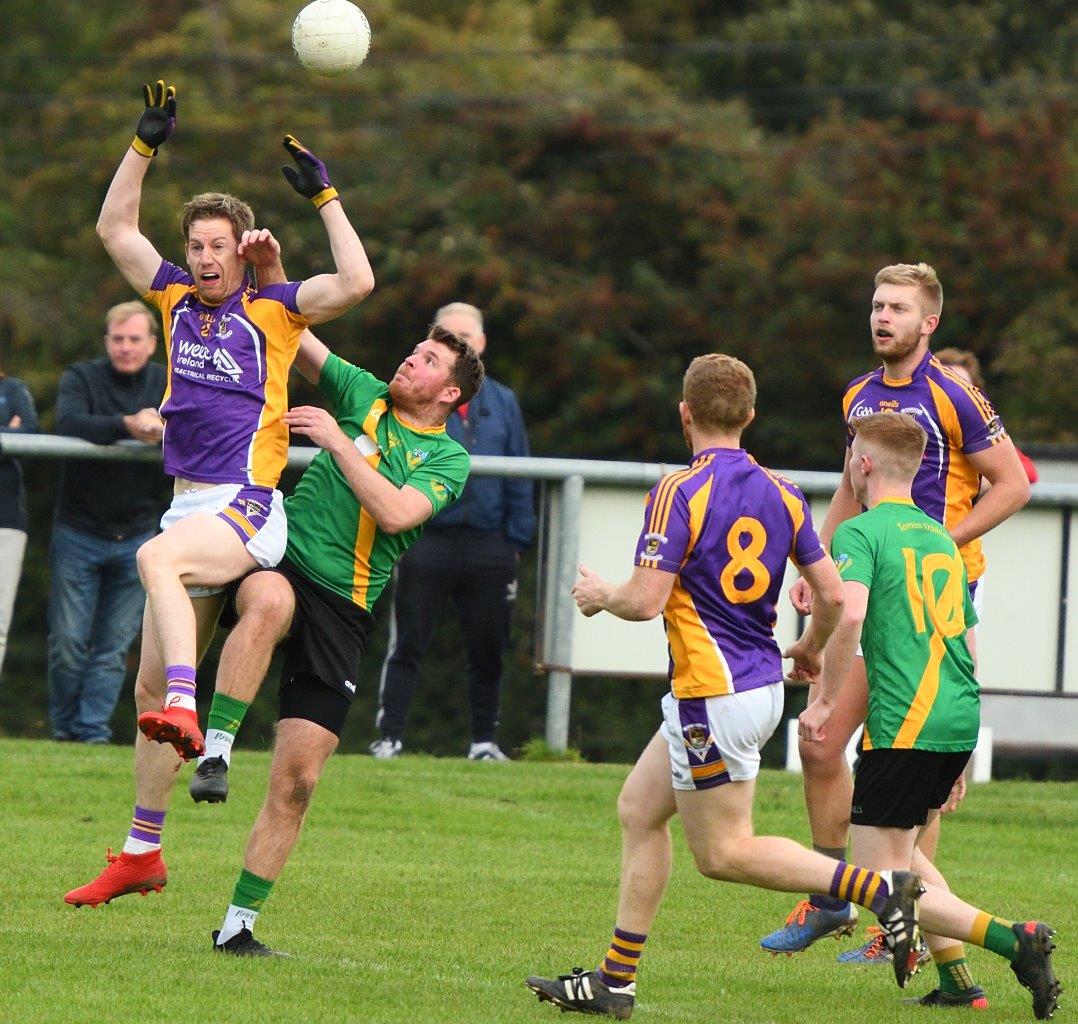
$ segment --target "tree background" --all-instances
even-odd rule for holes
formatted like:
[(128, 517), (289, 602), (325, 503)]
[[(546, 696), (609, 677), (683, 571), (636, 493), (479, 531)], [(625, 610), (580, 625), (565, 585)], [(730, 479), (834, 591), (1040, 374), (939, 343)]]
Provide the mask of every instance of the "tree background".
[[(391, 371), (442, 302), (464, 298), (486, 311), (489, 371), (520, 395), (535, 455), (677, 462), (685, 459), (674, 402), (687, 361), (706, 350), (741, 356), (758, 373), (760, 417), (745, 442), (762, 461), (783, 468), (839, 469), (843, 450), (838, 401), (845, 382), (873, 364), (866, 321), (873, 272), (888, 262), (927, 260), (940, 270), (947, 300), (935, 343), (973, 349), (988, 369), (989, 390), (1019, 441), (1075, 444), (1078, 312), (1075, 291), (1075, 60), (1078, 8), (1063, 0), (998, 0), (940, 5), (862, 0), (486, 0), (363, 0), (375, 36), (371, 55), (360, 71), (336, 80), (313, 78), (290, 54), (291, 10), (268, 0), (184, 0), (76, 5), (58, 0), (7, 0), (0, 52), (0, 366), (26, 381), (50, 430), (57, 382), (66, 364), (99, 354), (104, 310), (131, 296), (93, 233), (98, 208), (141, 109), (141, 83), (163, 77), (178, 86), (179, 126), (147, 177), (141, 226), (166, 257), (182, 263), (177, 208), (194, 192), (214, 188), (241, 194), (282, 241), (291, 277), (325, 269), (330, 259), (320, 221), (280, 176), (282, 134), (292, 131), (326, 161), (375, 266), (377, 289), (359, 308), (319, 331), (336, 351), (382, 375)], [(56, 464), (25, 459), (33, 527), (0, 694), (0, 729), (47, 736), (44, 660), (47, 551)], [(654, 725), (659, 686), (590, 680), (575, 687), (572, 739), (591, 758), (632, 759)], [(409, 747), (458, 754), (468, 741), (462, 658), (448, 621), (428, 659)], [(522, 597), (506, 679), (502, 739), (508, 748), (542, 733), (546, 685), (531, 669), (535, 556), (523, 564)], [(385, 625), (376, 633), (344, 748), (359, 749), (370, 739)], [(275, 686), (266, 686), (242, 738), (261, 745), (271, 732)], [(114, 723), (119, 740), (131, 737), (130, 679)], [(213, 651), (199, 678), (205, 694), (212, 688)], [(314, 400), (301, 384), (293, 401)]]

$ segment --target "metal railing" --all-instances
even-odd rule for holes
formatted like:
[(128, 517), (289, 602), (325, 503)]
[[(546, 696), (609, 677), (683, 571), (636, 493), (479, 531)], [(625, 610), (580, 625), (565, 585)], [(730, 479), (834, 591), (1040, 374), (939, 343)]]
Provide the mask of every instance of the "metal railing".
[[(552, 606), (547, 708), (546, 741), (555, 750), (565, 750), (568, 740), (572, 683), (571, 660), (575, 606), (570, 594), (577, 573), (580, 520), (585, 485), (589, 483), (619, 486), (649, 488), (668, 472), (683, 468), (683, 464), (616, 462), (569, 459), (472, 456), (472, 471), (475, 475), (527, 478), (559, 486), (557, 536), (551, 540), (557, 564), (546, 567), (546, 577), (556, 589)], [(131, 441), (122, 441), (114, 445), (98, 446), (80, 439), (50, 435), (0, 434), (0, 454), (23, 458), (72, 458), (129, 461), (161, 461), (161, 449)], [(1029, 505), (1062, 509), (1066, 527), (1072, 509), (1078, 505), (1078, 484), (1052, 483), (1035, 485)], [(841, 476), (835, 472), (782, 471), (810, 497), (831, 497)], [(301, 469), (308, 465), (320, 449), (313, 447), (292, 447), (288, 454), (288, 468)], [(1065, 590), (1060, 597), (1064, 612), (1067, 598)], [(1064, 564), (1061, 569), (1065, 581), (1069, 567)], [(1069, 547), (1064, 547), (1063, 560), (1069, 559)]]

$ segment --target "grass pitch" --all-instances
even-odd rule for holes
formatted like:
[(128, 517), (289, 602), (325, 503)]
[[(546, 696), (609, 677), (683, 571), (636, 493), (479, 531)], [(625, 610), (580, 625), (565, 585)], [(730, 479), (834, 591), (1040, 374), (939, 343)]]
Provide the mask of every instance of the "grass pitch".
[[(265, 792), (268, 754), (238, 751), (227, 805), (193, 805), (185, 789), (192, 767), (185, 767), (164, 832), (170, 882), (162, 894), (122, 897), (107, 907), (74, 909), (62, 903), (63, 892), (92, 878), (104, 864), (105, 846), (121, 847), (133, 800), (130, 750), (118, 747), (90, 748), (39, 741), (0, 740), (2, 951), (0, 955), (0, 1021), (39, 1022), (190, 1021), (231, 1024), (545, 1022), (562, 1020), (553, 1007), (539, 1004), (522, 983), (528, 973), (552, 975), (599, 962), (614, 922), (620, 840), (613, 806), (626, 766), (574, 764), (481, 764), (417, 756), (386, 763), (352, 755), (332, 759), (313, 803), (303, 835), (256, 928), (260, 939), (295, 956), (287, 961), (238, 961), (211, 953), (210, 931), (219, 926), (241, 863), (245, 838)], [(936, 983), (930, 967), (901, 995), (888, 968), (852, 968), (834, 964), (835, 954), (863, 940), (823, 941), (797, 957), (771, 959), (755, 945), (792, 907), (792, 897), (708, 881), (696, 874), (675, 824), (675, 872), (643, 958), (635, 1020), (759, 1024), (814, 1021), (859, 1024), (870, 1018), (917, 1021), (934, 1012), (901, 1005), (902, 995), (921, 995)], [(1058, 928), (1057, 970), (1070, 1001), (1078, 876), (1078, 783), (999, 782), (973, 788), (961, 811), (945, 824), (940, 861), (956, 892), (1000, 916), (1039, 916)], [(757, 830), (808, 839), (799, 778), (767, 771), (758, 783)], [(992, 1003), (979, 1022), (1032, 1020), (1029, 998), (998, 957), (972, 949), (971, 969)]]

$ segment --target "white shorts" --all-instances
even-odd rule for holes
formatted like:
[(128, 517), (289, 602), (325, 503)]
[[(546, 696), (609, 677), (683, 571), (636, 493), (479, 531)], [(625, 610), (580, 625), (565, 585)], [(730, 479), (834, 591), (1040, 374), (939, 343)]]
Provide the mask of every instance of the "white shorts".
[[(162, 532), (192, 514), (216, 515), (233, 528), (259, 566), (269, 568), (276, 566), (283, 557), (287, 541), (287, 519), (280, 490), (237, 484), (224, 484), (206, 488), (186, 491), (174, 496), (160, 523)], [(225, 586), (212, 587), (193, 585), (186, 588), (191, 597), (209, 596), (225, 591)]]
[(713, 697), (678, 699), (670, 692), (661, 700), (664, 720), (660, 730), (668, 744), (674, 789), (689, 791), (711, 788), (728, 782), (754, 779), (759, 774), (760, 750), (774, 732), (781, 720), (784, 703), (783, 685), (776, 683), (743, 692)]

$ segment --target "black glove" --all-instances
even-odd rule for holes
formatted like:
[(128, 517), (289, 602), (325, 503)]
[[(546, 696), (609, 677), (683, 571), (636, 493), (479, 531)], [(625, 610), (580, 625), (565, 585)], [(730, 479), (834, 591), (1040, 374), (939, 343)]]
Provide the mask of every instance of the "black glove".
[(158, 147), (170, 137), (176, 125), (176, 88), (170, 85), (167, 89), (163, 80), (158, 80), (154, 89), (149, 85), (143, 85), (145, 109), (139, 119), (132, 146), (140, 155), (149, 158), (155, 155)]
[(283, 166), (282, 172), (292, 187), (301, 195), (311, 200), (317, 210), (339, 196), (337, 190), (331, 185), (325, 165), (291, 135), (286, 135), (282, 143), (296, 163), (297, 167)]

